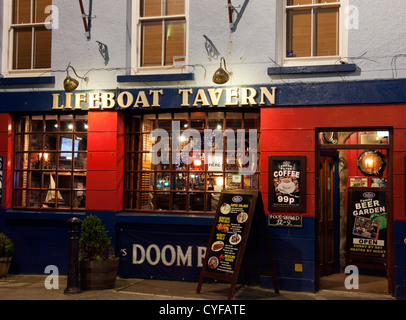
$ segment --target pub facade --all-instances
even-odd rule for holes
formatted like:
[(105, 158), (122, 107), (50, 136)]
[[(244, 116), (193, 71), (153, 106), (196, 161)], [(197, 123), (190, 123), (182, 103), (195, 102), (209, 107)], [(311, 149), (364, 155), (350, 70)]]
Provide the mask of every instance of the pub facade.
[[(406, 80), (401, 5), (370, 4), (352, 0), (330, 1), (235, 1), (220, 3), (216, 0), (198, 2), (185, 0), (81, 1), (41, 1), (5, 0), (0, 6), (2, 39), (0, 91), (0, 159), (2, 163), (0, 227), (16, 244), (11, 273), (43, 273), (47, 265), (56, 265), (62, 274), (67, 272), (67, 220), (73, 216), (82, 219), (91, 214), (99, 216), (108, 229), (117, 255), (120, 259), (119, 276), (126, 277), (197, 281), (203, 265), (214, 217), (219, 210), (222, 192), (234, 190), (237, 197), (245, 191), (258, 191), (262, 201), (279, 287), (283, 290), (316, 292), (322, 288), (327, 276), (344, 273), (348, 266), (355, 266), (363, 273), (380, 276), (388, 295), (403, 297), (406, 274), (406, 214), (405, 210), (406, 124)], [(265, 288), (273, 288), (272, 277), (262, 276), (256, 280)], [(383, 12), (391, 19), (374, 19)], [(384, 36), (379, 39), (373, 36), (377, 32)]]

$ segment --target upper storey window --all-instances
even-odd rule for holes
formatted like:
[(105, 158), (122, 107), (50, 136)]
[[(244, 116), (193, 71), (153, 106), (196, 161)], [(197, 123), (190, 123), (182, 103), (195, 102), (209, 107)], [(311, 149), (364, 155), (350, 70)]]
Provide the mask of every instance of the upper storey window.
[(138, 46), (138, 67), (159, 67), (172, 66), (184, 63), (186, 56), (186, 35), (187, 31), (186, 14), (186, 0), (140, 0), (138, 11), (138, 33), (139, 37)]
[(9, 70), (32, 70), (49, 69), (51, 66), (51, 55), (52, 31), (47, 20), (50, 14), (49, 8), (52, 4), (52, 0), (12, 0), (12, 10), (10, 28), (10, 34), (9, 49), (10, 53)]
[(341, 43), (342, 35), (342, 24), (341, 19), (342, 1), (332, 0), (286, 0), (285, 47), (285, 62), (291, 60), (303, 60), (311, 58), (318, 58), (335, 59), (339, 58), (342, 53), (342, 47)]

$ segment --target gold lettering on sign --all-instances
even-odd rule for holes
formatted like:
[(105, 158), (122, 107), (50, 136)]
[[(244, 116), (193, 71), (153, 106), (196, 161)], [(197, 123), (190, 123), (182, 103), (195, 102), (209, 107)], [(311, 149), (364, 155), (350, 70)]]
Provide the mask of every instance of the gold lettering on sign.
[(89, 103), (88, 107), (90, 110), (95, 109), (100, 109), (100, 105), (101, 101), (100, 102), (101, 97), (101, 93), (97, 93), (97, 92), (95, 93), (90, 93), (88, 94), (89, 98)]
[(268, 88), (264, 87), (262, 87), (260, 88), (261, 92), (261, 98), (260, 105), (264, 105), (265, 104), (264, 97), (265, 95), (271, 105), (275, 104), (276, 87), (271, 87), (272, 93), (269, 92)]
[(257, 105), (255, 98), (257, 95), (257, 91), (253, 88), (242, 88), (241, 91), (241, 104), (242, 106), (251, 105)]
[(183, 96), (182, 97), (182, 102), (181, 106), (184, 107), (188, 107), (190, 106), (189, 101), (189, 94), (193, 94), (193, 90), (191, 89), (179, 89), (179, 95)]
[(76, 93), (75, 96), (75, 109), (82, 109), (82, 105), (81, 104), (82, 102), (86, 102), (87, 100), (87, 95), (85, 94), (80, 93)]
[(144, 91), (139, 91), (137, 98), (134, 105), (135, 107), (139, 107), (138, 104), (142, 104), (141, 108), (142, 107), (150, 107), (148, 100)]
[(197, 93), (194, 101), (193, 106), (198, 106), (199, 102), (202, 106), (208, 106), (210, 105), (206, 95), (203, 89), (199, 89)]
[(63, 109), (63, 106), (59, 106), (59, 96), (61, 95), (57, 94), (52, 94), (53, 98), (53, 104), (52, 109), (56, 110), (60, 110)]
[(71, 109), (72, 107), (72, 97), (73, 93), (66, 93), (65, 96), (65, 109)]
[[(64, 97), (65, 105), (60, 103), (61, 94), (57, 93), (52, 94), (52, 110), (59, 110), (69, 109), (82, 110), (107, 110), (112, 109), (117, 106), (122, 109), (126, 109), (131, 107), (138, 108), (161, 107), (160, 101), (160, 97), (164, 95), (164, 89), (152, 90), (146, 91), (142, 90), (136, 91), (136, 97), (132, 92), (126, 91), (121, 92), (118, 96), (113, 92), (102, 92), (76, 93), (66, 92)], [(194, 89), (179, 89), (178, 92), (181, 98), (181, 107), (210, 107), (208, 106), (218, 107), (223, 100), (224, 106), (246, 106), (271, 105), (275, 104), (276, 94), (276, 87), (271, 87), (270, 90), (266, 87), (260, 87), (260, 93), (254, 88), (248, 87), (246, 88), (237, 88), (197, 89), (195, 97), (194, 95)]]
[(237, 88), (227, 88), (226, 90), (225, 88), (226, 94), (226, 98), (225, 105), (238, 105), (239, 101), (238, 102), (239, 92)]
[[(125, 91), (125, 92), (120, 93), (117, 99), (117, 101), (118, 105), (122, 108), (127, 108), (131, 106), (134, 100), (133, 95), (130, 93)], [(124, 96), (128, 97), (127, 98), (127, 102), (125, 105), (124, 100)]]
[(115, 94), (111, 92), (106, 92), (102, 93), (102, 109), (110, 109), (114, 108), (115, 104), (116, 104), (115, 99)]
[(160, 90), (150, 90), (150, 95), (154, 96), (153, 97), (152, 107), (160, 107), (159, 96), (159, 95), (163, 95), (163, 91), (162, 89)]
[(209, 95), (213, 106), (218, 106), (224, 89), (208, 89)]

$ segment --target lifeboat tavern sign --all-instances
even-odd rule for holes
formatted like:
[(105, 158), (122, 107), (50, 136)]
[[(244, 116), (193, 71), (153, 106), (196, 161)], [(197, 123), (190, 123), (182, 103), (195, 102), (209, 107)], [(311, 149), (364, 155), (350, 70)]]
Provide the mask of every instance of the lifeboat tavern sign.
[(211, 107), (266, 106), (275, 104), (276, 91), (276, 87), (245, 87), (243, 88), (220, 88), (214, 89), (210, 88), (168, 89), (159, 89), (131, 90), (119, 92), (106, 91), (86, 92), (65, 92), (52, 94), (52, 110), (96, 110), (162, 108), (187, 107)]

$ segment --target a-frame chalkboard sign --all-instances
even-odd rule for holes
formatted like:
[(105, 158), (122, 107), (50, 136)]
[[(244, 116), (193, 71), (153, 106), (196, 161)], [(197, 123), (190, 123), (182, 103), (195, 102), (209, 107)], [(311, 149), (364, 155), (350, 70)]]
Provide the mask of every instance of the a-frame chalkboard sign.
[(251, 272), (259, 274), (272, 276), (275, 293), (279, 293), (279, 289), (275, 272), (268, 231), (262, 199), (262, 197), (259, 191), (239, 190), (226, 190), (221, 193), (215, 218), (213, 224), (209, 241), (196, 293), (200, 293), (204, 277), (231, 282), (228, 298), (230, 301), (233, 297), (238, 278), (243, 279), (246, 272)]

